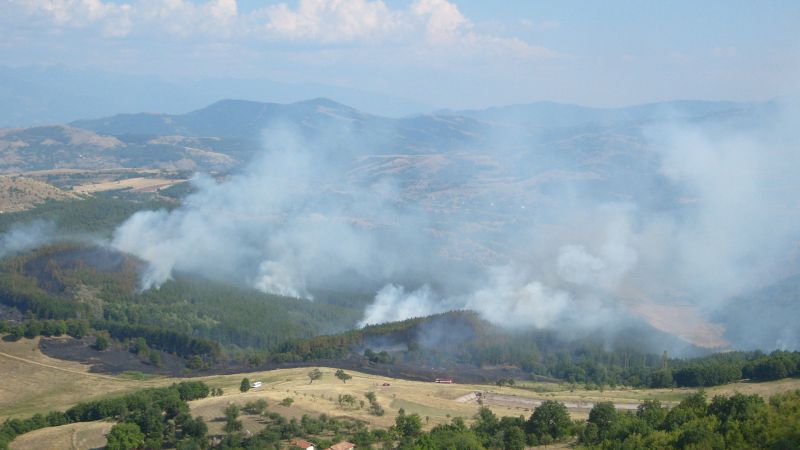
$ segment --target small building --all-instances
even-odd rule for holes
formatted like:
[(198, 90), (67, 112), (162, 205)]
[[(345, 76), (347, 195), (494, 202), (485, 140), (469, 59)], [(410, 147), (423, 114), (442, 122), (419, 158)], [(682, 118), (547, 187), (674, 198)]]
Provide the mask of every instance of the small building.
[(262, 386), (262, 382), (260, 381), (256, 381), (251, 383), (251, 388), (258, 388)]
[(350, 450), (355, 449), (355, 444), (345, 441), (343, 441), (333, 445), (327, 449), (325, 450)]
[(291, 448), (297, 448), (305, 450), (315, 450), (315, 448), (313, 444), (303, 439), (296, 438), (291, 440), (290, 439), (290, 444)]
[(435, 383), (444, 384), (453, 384), (453, 380), (450, 378), (436, 378), (435, 381)]

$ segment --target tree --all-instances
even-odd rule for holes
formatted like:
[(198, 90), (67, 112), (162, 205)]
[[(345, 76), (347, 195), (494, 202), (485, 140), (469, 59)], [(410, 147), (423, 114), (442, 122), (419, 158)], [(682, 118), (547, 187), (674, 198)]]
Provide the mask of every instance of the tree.
[(268, 405), (267, 401), (263, 399), (257, 399), (259, 400), (248, 402), (246, 403), (244, 409), (247, 412), (251, 414), (260, 414), (264, 412)]
[(406, 440), (416, 438), (420, 434), (422, 427), (420, 416), (415, 413), (410, 415), (406, 415), (403, 409), (400, 409), (398, 416), (396, 417), (395, 426), (398, 433), (402, 439)]
[(161, 357), (159, 351), (154, 349), (150, 349), (149, 352), (149, 360), (151, 364), (157, 367), (161, 367)]
[(480, 407), (475, 417), (475, 421), (472, 426), (472, 427), (478, 435), (490, 436), (495, 433), (498, 423), (497, 417), (489, 408), (485, 407)]
[(226, 422), (224, 429), (227, 434), (242, 430), (242, 421), (237, 420), (240, 411), (238, 405), (231, 403), (233, 404), (228, 405), (224, 411)]
[(648, 399), (638, 406), (636, 416), (643, 420), (651, 427), (655, 429), (662, 425), (667, 415), (668, 410), (662, 406), (659, 400), (652, 399)]
[(317, 368), (315, 368), (308, 373), (308, 376), (310, 380), (309, 384), (313, 383), (314, 380), (320, 380), (322, 376), (322, 372)]
[(9, 336), (10, 340), (14, 341), (18, 341), (19, 340), (23, 337), (25, 332), (25, 328), (21, 325), (17, 325), (12, 327), (8, 330), (9, 332)]
[(504, 450), (523, 450), (525, 447), (525, 434), (521, 428), (515, 426), (510, 428), (505, 432), (504, 437)]
[(609, 430), (611, 424), (615, 422), (617, 418), (617, 411), (612, 402), (598, 402), (591, 410), (589, 415), (588, 422), (597, 425), (600, 431), (601, 435)]
[(560, 439), (568, 435), (571, 424), (571, 421), (566, 407), (563, 403), (553, 400), (548, 400), (536, 407), (526, 424), (527, 431), (532, 434), (535, 434), (540, 440), (544, 435), (548, 435), (555, 439)]
[(140, 428), (137, 424), (125, 422), (114, 425), (111, 429), (108, 435), (107, 449), (112, 450), (125, 450), (141, 448), (145, 445), (145, 435), (141, 432)]
[(356, 403), (356, 399), (353, 395), (349, 394), (345, 394), (343, 395), (339, 395), (338, 400), (339, 405), (342, 407), (348, 407), (352, 408), (354, 407)]
[(185, 437), (189, 437), (193, 438), (202, 439), (206, 437), (208, 430), (208, 428), (202, 417), (198, 417), (193, 419), (190, 416), (186, 415), (181, 423), (181, 428), (183, 433)]
[(246, 376), (245, 378), (243, 378), (240, 384), (240, 390), (243, 394), (244, 393), (250, 390), (251, 386), (250, 381)]
[(761, 381), (766, 380), (775, 380), (784, 378), (788, 376), (789, 372), (782, 361), (776, 358), (766, 358), (759, 361), (754, 364), (751, 372), (753, 379)]
[(498, 387), (502, 388), (502, 386), (506, 385), (510, 386), (514, 386), (515, 382), (513, 378), (500, 378), (495, 382)]
[(346, 381), (352, 379), (352, 376), (346, 373), (341, 369), (338, 369), (335, 374), (335, 376), (339, 379), (343, 381), (343, 383), (346, 383)]
[(673, 386), (673, 379), (672, 370), (667, 368), (654, 371), (651, 376), (650, 387), (657, 388), (665, 388)]
[(145, 338), (141, 337), (138, 337), (132, 341), (130, 346), (129, 351), (138, 355), (142, 355), (148, 353), (149, 353), (149, 347)]
[(102, 351), (107, 349), (109, 345), (108, 339), (104, 336), (100, 335), (98, 335), (95, 340), (93, 347), (95, 350)]

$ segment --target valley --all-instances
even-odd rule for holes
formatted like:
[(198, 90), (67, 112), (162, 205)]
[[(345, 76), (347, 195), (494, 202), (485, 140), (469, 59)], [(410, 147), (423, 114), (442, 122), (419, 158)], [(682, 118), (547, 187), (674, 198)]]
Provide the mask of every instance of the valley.
[[(189, 381), (203, 383), (213, 394), (186, 399), (186, 412), (165, 423), (164, 439), (188, 439), (189, 418), (203, 417), (206, 442), (218, 447), (234, 446), (230, 439), (243, 439), (255, 446), (304, 434), (327, 444), (342, 437), (340, 428), (367, 443), (387, 438), (393, 447), (404, 413), (420, 420), (424, 433), (463, 433), (490, 442), (515, 428), (533, 443), (550, 435), (531, 433), (528, 416), (556, 401), (573, 421), (566, 444), (592, 441), (585, 421), (608, 401), (623, 421), (638, 417), (640, 406), (658, 400), (660, 411), (682, 411), (698, 397), (790, 399), (800, 388), (800, 352), (787, 350), (798, 336), (789, 312), (797, 308), (798, 253), (782, 253), (783, 269), (724, 298), (728, 309), (690, 293), (696, 280), (658, 258), (683, 258), (659, 243), (696, 232), (688, 227), (670, 237), (665, 215), (692, 217), (704, 207), (662, 172), (663, 158), (647, 134), (664, 119), (691, 126), (725, 129), (740, 121), (768, 121), (776, 111), (776, 104), (693, 103), (633, 109), (592, 110), (543, 104), (490, 111), (450, 111), (397, 120), (374, 116), (322, 98), (288, 105), (226, 100), (184, 115), (124, 115), (57, 126), (0, 131), (0, 169), (5, 187), (0, 274), (0, 375), (9, 382), (0, 389), (0, 412), (23, 433), (11, 440), (11, 448), (35, 448), (48, 441), (78, 448), (103, 445), (119, 415), (102, 407)], [(243, 378), (263, 383), (248, 392), (238, 391)], [(232, 403), (239, 406), (239, 426), (229, 418)], [(58, 415), (39, 416), (55, 411), (71, 411), (68, 424)], [(547, 123), (553, 108), (562, 110), (558, 123)], [(500, 130), (513, 138), (499, 144), (493, 136)], [(682, 286), (664, 286), (660, 279), (678, 279)], [(768, 318), (741, 326), (747, 315)], [(334, 375), (339, 369), (350, 375), (345, 384)], [(454, 384), (433, 384), (435, 378), (453, 378)], [(654, 423), (676, 440), (679, 432)], [(269, 413), (252, 408), (261, 399)], [(87, 412), (75, 405), (100, 404)]]

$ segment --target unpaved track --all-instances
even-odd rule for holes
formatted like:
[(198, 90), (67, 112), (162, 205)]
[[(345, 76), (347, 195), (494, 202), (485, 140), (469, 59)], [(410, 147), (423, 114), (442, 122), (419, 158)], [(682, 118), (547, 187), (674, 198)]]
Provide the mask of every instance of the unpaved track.
[(92, 377), (109, 380), (116, 381), (121, 381), (118, 379), (110, 376), (85, 372), (78, 371), (52, 365), (42, 363), (23, 358), (8, 354), (9, 353), (0, 352), (0, 356), (8, 358), (25, 363), (39, 366), (44, 367), (55, 370), (78, 375)]
[[(514, 408), (516, 407), (520, 408), (533, 409), (541, 405), (545, 400), (512, 395), (484, 392), (467, 394), (455, 400), (464, 403), (477, 403), (479, 399), (486, 405), (494, 405)], [(596, 403), (587, 401), (560, 401), (565, 405), (568, 410), (589, 410), (593, 408)], [(640, 404), (637, 403), (613, 403), (618, 410), (636, 410)]]

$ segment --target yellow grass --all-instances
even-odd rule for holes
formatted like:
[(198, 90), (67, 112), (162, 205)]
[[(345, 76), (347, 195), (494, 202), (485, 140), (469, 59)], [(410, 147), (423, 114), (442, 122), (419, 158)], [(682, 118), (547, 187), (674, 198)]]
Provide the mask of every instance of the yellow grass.
[(16, 176), (0, 176), (0, 213), (7, 213), (27, 210), (47, 200), (61, 200), (73, 198), (79, 198), (74, 194), (62, 191), (56, 187), (43, 182), (28, 178)]
[(100, 422), (79, 423), (41, 429), (17, 437), (10, 445), (10, 450), (30, 450), (53, 449), (85, 450), (105, 447), (107, 440), (107, 434), (113, 426), (112, 422)]
[(0, 341), (0, 418), (0, 422), (10, 417), (26, 417), (37, 412), (44, 413), (54, 410), (64, 410), (81, 401), (138, 390), (150, 386), (167, 384), (171, 381), (164, 379), (156, 379), (149, 381), (137, 381), (118, 377), (89, 373), (89, 365), (50, 358), (38, 351), (38, 338), (33, 340), (23, 339), (16, 342)]
[(711, 398), (716, 395), (731, 395), (738, 392), (746, 395), (757, 394), (765, 399), (777, 394), (796, 390), (800, 389), (800, 379), (794, 378), (789, 378), (770, 382), (756, 383), (741, 382), (731, 383), (726, 385), (707, 388), (706, 392), (709, 398)]
[[(481, 388), (473, 385), (440, 385), (402, 380), (351, 372), (352, 378), (346, 384), (334, 377), (335, 369), (320, 367), (323, 378), (310, 383), (307, 374), (312, 368), (283, 369), (274, 371), (246, 374), (251, 381), (262, 381), (262, 387), (243, 394), (238, 391), (243, 374), (200, 378), (211, 386), (223, 388), (225, 395), (191, 402), (192, 413), (209, 419), (222, 416), (224, 408), (230, 403), (236, 403), (242, 406), (249, 401), (264, 399), (269, 403), (269, 409), (290, 417), (299, 417), (305, 414), (317, 414), (324, 413), (330, 416), (345, 417), (366, 421), (375, 426), (387, 427), (393, 423), (398, 409), (402, 407), (409, 413), (419, 413), (431, 426), (437, 423), (449, 422), (451, 417), (459, 416), (470, 418), (476, 413), (479, 405), (459, 402), (454, 399)], [(370, 415), (367, 409), (368, 403), (365, 394), (370, 391), (375, 392), (378, 401), (387, 413), (381, 417)], [(343, 408), (338, 404), (338, 397), (347, 393), (365, 402), (365, 407)], [(521, 412), (510, 408), (497, 408), (497, 413), (504, 415), (517, 415)], [(287, 397), (293, 398), (294, 402), (291, 408), (280, 407), (278, 402)], [(390, 383), (389, 387), (383, 387), (382, 383)]]
[(150, 178), (148, 177), (138, 177), (112, 181), (103, 181), (80, 185), (73, 187), (73, 191), (84, 194), (113, 190), (128, 189), (136, 191), (154, 191), (158, 189), (164, 188), (186, 181), (182, 179)]
[(21, 172), (13, 175), (21, 175), (35, 177), (54, 175), (73, 174), (107, 174), (130, 173), (158, 173), (162, 170), (158, 169), (132, 168), (116, 168), (94, 169), (68, 169), (62, 168), (60, 169), (51, 169)]

